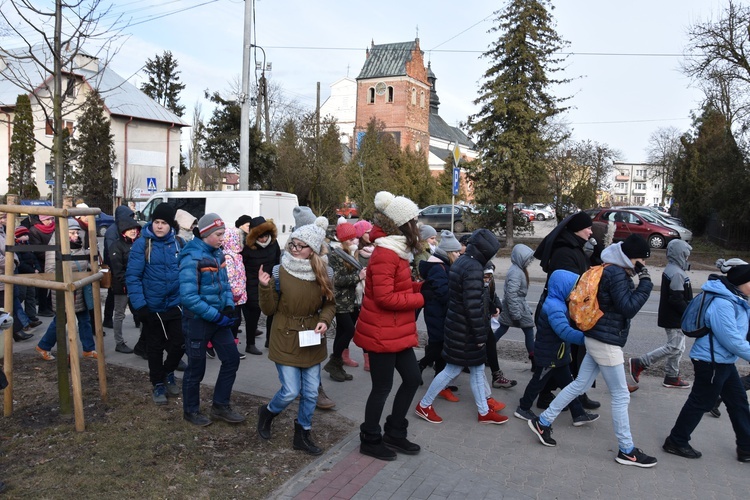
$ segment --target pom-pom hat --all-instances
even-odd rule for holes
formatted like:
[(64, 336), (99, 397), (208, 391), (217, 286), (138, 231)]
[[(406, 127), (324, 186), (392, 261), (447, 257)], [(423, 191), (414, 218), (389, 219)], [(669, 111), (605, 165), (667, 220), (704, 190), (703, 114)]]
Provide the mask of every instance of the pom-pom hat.
[(238, 228), (245, 224), (246, 223), (250, 223), (252, 220), (252, 216), (242, 214), (235, 222), (235, 227)]
[(15, 231), (15, 238), (17, 239), (25, 235), (29, 235), (29, 229), (24, 226), (19, 226)]
[(366, 233), (372, 230), (373, 225), (369, 221), (365, 220), (360, 220), (354, 224), (355, 229), (357, 238), (361, 238)]
[(356, 232), (354, 225), (347, 223), (342, 223), (337, 225), (336, 230), (336, 239), (341, 242), (347, 241), (353, 239), (357, 237)]
[(316, 254), (320, 254), (321, 249), (326, 235), (326, 229), (328, 225), (328, 220), (324, 217), (318, 217), (313, 224), (308, 224), (298, 228), (290, 235), (289, 240), (295, 239), (308, 245)]
[(395, 225), (399, 227), (409, 222), (418, 216), (419, 210), (416, 204), (408, 198), (401, 196), (395, 196), (391, 193), (386, 191), (381, 191), (376, 194), (374, 202), (375, 208), (391, 220)]
[(305, 206), (298, 206), (293, 209), (293, 216), (295, 220), (295, 227), (298, 228), (307, 225), (315, 223), (316, 217), (310, 208)]

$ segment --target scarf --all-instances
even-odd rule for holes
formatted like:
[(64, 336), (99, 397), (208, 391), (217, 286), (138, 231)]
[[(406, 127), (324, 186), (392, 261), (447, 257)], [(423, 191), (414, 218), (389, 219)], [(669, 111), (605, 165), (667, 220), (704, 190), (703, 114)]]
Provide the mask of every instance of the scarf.
[(360, 254), (363, 258), (369, 259), (371, 256), (374, 249), (374, 245), (368, 245), (358, 250)]
[(396, 253), (399, 257), (412, 263), (414, 257), (413, 253), (406, 247), (406, 237), (401, 235), (390, 235), (388, 236), (384, 236), (376, 239), (373, 244), (378, 247), (388, 249)]
[(55, 224), (46, 225), (40, 222), (40, 223), (34, 225), (34, 227), (44, 234), (50, 234), (54, 233), (55, 229)]
[(266, 248), (270, 244), (273, 239), (274, 238), (269, 237), (265, 243), (260, 242), (262, 241), (256, 240), (256, 244), (262, 248)]
[(316, 281), (316, 276), (313, 270), (309, 259), (299, 259), (292, 256), (290, 252), (283, 252), (281, 259), (281, 266), (291, 275), (303, 281)]

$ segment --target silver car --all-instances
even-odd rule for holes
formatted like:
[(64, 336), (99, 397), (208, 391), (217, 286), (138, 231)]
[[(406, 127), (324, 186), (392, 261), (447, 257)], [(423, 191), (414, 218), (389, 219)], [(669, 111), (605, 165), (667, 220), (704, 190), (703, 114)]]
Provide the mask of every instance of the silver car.
[(548, 204), (538, 203), (534, 203), (536, 204), (527, 205), (526, 208), (533, 211), (535, 215), (535, 219), (539, 221), (550, 220), (555, 218), (555, 213), (553, 208)]

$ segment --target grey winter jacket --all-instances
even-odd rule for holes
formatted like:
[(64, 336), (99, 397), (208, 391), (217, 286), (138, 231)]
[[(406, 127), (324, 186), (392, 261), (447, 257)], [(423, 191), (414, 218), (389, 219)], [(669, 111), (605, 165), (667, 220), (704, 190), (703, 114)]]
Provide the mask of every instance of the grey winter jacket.
[(498, 320), (503, 325), (523, 328), (534, 327), (533, 313), (526, 301), (528, 289), (528, 281), (524, 270), (534, 259), (534, 251), (526, 245), (520, 244), (514, 246), (511, 255), (511, 265), (506, 276), (502, 306), (502, 311)]

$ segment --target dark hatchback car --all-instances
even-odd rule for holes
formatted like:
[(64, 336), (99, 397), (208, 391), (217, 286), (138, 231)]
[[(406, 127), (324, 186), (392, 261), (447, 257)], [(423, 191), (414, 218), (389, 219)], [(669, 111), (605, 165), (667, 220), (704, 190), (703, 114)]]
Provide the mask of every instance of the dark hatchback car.
[(468, 225), (469, 213), (467, 208), (457, 205), (443, 204), (445, 205), (433, 205), (425, 208), (420, 211), (418, 217), (418, 222), (429, 225), (438, 230), (446, 229), (451, 231), (451, 212), (453, 212), (454, 222), (454, 226), (453, 231), (457, 233), (466, 232)]
[(98, 235), (102, 237), (104, 236), (107, 230), (115, 221), (113, 217), (103, 212), (96, 216), (96, 230)]
[(655, 249), (664, 248), (672, 239), (679, 239), (679, 233), (673, 229), (657, 224), (648, 221), (637, 213), (625, 210), (613, 209), (592, 209), (584, 211), (592, 217), (595, 228), (595, 233), (604, 234), (607, 230), (610, 221), (615, 225), (614, 242), (621, 241), (625, 239), (632, 234), (637, 234), (643, 237), (648, 242), (650, 247)]

